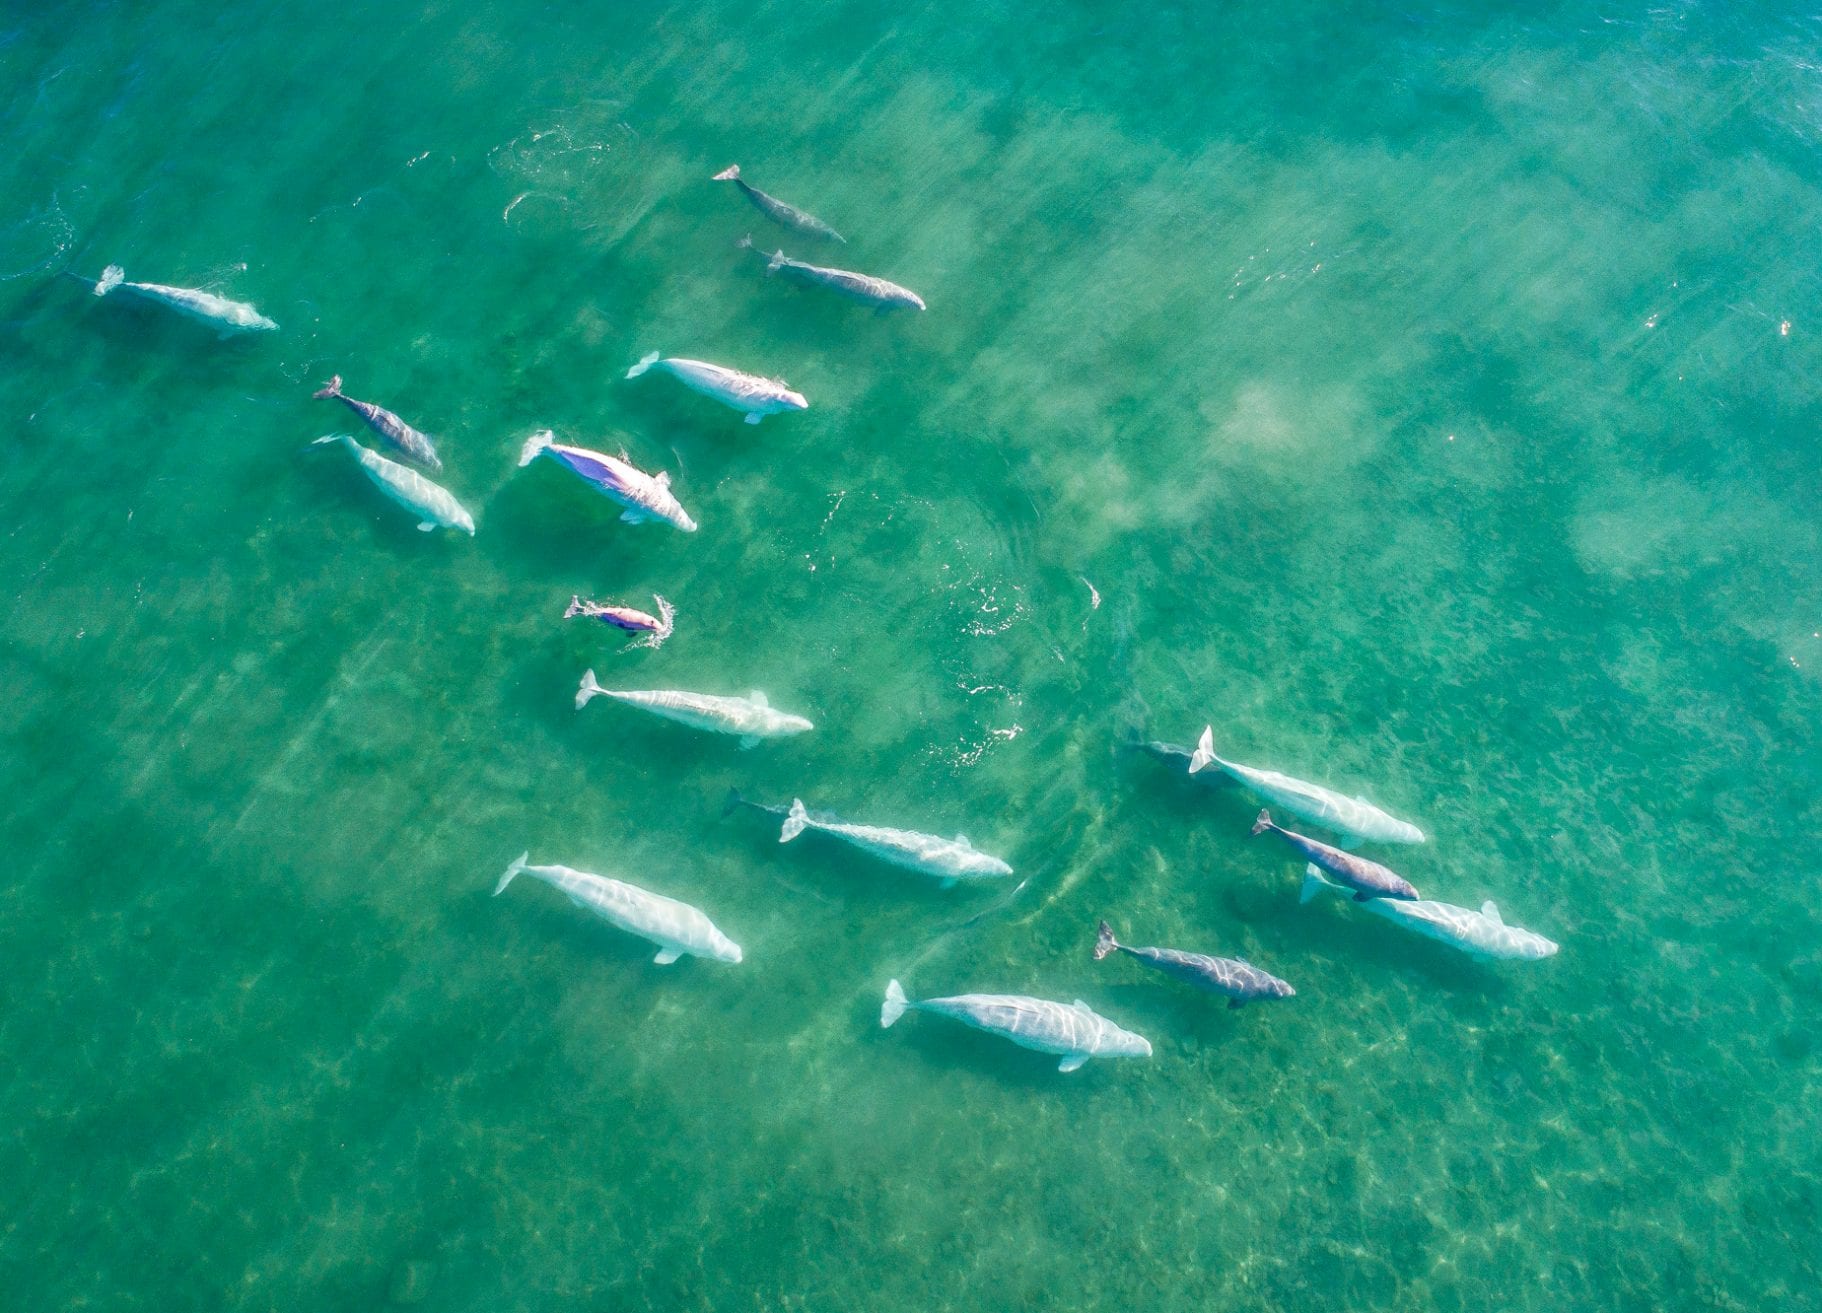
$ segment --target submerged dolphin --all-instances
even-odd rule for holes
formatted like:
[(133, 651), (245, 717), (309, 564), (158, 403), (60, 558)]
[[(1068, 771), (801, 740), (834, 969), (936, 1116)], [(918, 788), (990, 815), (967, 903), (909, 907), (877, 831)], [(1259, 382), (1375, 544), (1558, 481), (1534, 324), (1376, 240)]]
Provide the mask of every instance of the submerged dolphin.
[(730, 794), (729, 807), (745, 805), (785, 816), (779, 843), (789, 843), (806, 829), (822, 831), (848, 843), (871, 856), (895, 866), (938, 878), (946, 889), (959, 881), (1009, 876), (1013, 869), (1000, 858), (977, 851), (966, 837), (958, 834), (953, 840), (914, 831), (847, 823), (833, 817), (809, 813), (800, 799), (794, 799), (789, 809), (768, 807), (747, 802), (735, 791)]
[(1359, 798), (1350, 798), (1321, 786), (1272, 771), (1229, 762), (1215, 755), (1212, 740), (1212, 727), (1205, 727), (1187, 770), (1194, 776), (1213, 765), (1253, 791), (1270, 804), (1355, 841), (1414, 844), (1426, 842), (1422, 830)]
[(1249, 1001), (1292, 997), (1296, 991), (1287, 982), (1242, 960), (1216, 957), (1178, 950), (1149, 947), (1137, 948), (1117, 943), (1109, 923), (1101, 921), (1094, 956), (1097, 961), (1116, 951), (1130, 956), (1172, 977), (1198, 987), (1227, 997), (1229, 1009), (1238, 1009)]
[(117, 289), (130, 292), (215, 328), (225, 337), (241, 332), (271, 331), (279, 328), (275, 322), (261, 314), (251, 304), (232, 301), (205, 291), (155, 284), (126, 281), (121, 265), (109, 265), (94, 286), (94, 294), (99, 297)]
[(666, 471), (651, 476), (633, 466), (628, 460), (585, 449), (557, 443), (549, 429), (533, 434), (522, 446), (518, 465), (522, 468), (541, 455), (547, 455), (624, 508), (620, 520), (635, 525), (656, 519), (686, 532), (695, 532), (698, 527), (670, 490), (670, 476)]
[(427, 532), (439, 526), (463, 530), (473, 537), (476, 530), (472, 517), (450, 492), (414, 470), (364, 447), (347, 434), (334, 434), (315, 439), (313, 444), (340, 442), (348, 448), (372, 482), (392, 500), (420, 516), (419, 530)]
[(656, 367), (670, 373), (692, 390), (744, 413), (746, 423), (757, 424), (767, 415), (807, 409), (809, 404), (801, 394), (791, 390), (784, 381), (764, 378), (710, 363), (686, 358), (663, 358), (654, 350), (627, 371), (626, 378), (633, 379)]
[(782, 272), (801, 283), (825, 287), (884, 312), (896, 308), (911, 307), (921, 311), (927, 308), (922, 298), (905, 287), (881, 278), (855, 272), (814, 265), (787, 257), (780, 249), (769, 256), (753, 247), (751, 237), (743, 237), (738, 244), (742, 249), (754, 249), (760, 258), (767, 261), (767, 275)]
[(521, 872), (561, 890), (573, 903), (620, 928), (650, 941), (660, 948), (653, 961), (658, 965), (669, 965), (685, 954), (733, 963), (742, 962), (742, 949), (714, 926), (703, 912), (688, 904), (621, 881), (556, 865), (528, 866), (529, 853), (522, 853), (506, 870), (493, 891), (497, 898)]
[(313, 399), (335, 399), (341, 401), (377, 433), (409, 457), (439, 472), (443, 467), (431, 439), (389, 411), (375, 404), (350, 398), (341, 392), (342, 377), (336, 374), (324, 387), (313, 394)]
[(787, 228), (844, 243), (845, 239), (823, 221), (748, 184), (741, 178), (739, 165), (731, 165), (726, 169), (715, 175), (712, 180), (734, 182), (743, 195), (763, 214)]
[[(1430, 900), (1404, 901), (1375, 899), (1365, 904), (1367, 909), (1409, 930), (1470, 954), (1477, 959), (1538, 960), (1558, 953), (1559, 944), (1528, 930), (1504, 923), (1494, 901), (1485, 901), (1479, 911)], [(1342, 893), (1351, 892), (1324, 877), (1319, 867), (1312, 863), (1307, 866), (1300, 901), (1306, 904), (1326, 889)]]
[(1348, 853), (1302, 835), (1282, 829), (1272, 822), (1269, 811), (1261, 810), (1250, 832), (1256, 836), (1269, 830), (1279, 836), (1309, 861), (1329, 872), (1353, 891), (1355, 900), (1361, 902), (1383, 898), (1415, 900), (1421, 897), (1411, 884), (1383, 865)]
[(881, 1015), (881, 1027), (890, 1028), (908, 1009), (930, 1012), (1007, 1039), (1024, 1048), (1063, 1057), (1057, 1070), (1071, 1073), (1096, 1056), (1151, 1057), (1152, 1047), (1144, 1037), (1125, 1030), (1095, 1012), (1081, 999), (1067, 1004), (1025, 996), (977, 994), (909, 1001), (897, 979), (888, 983)]
[(669, 637), (673, 629), (674, 609), (664, 597), (653, 594), (660, 614), (656, 617), (633, 608), (600, 604), (591, 600), (585, 602), (576, 594), (564, 614), (565, 619), (585, 616), (626, 631), (642, 633), (647, 637), (630, 646), (657, 648)]
[(799, 734), (815, 728), (808, 719), (771, 708), (764, 693), (756, 691), (743, 698), (671, 690), (617, 691), (600, 687), (592, 670), (585, 671), (574, 703), (578, 711), (596, 696), (605, 696), (696, 729), (740, 736), (740, 748), (751, 748), (763, 739)]

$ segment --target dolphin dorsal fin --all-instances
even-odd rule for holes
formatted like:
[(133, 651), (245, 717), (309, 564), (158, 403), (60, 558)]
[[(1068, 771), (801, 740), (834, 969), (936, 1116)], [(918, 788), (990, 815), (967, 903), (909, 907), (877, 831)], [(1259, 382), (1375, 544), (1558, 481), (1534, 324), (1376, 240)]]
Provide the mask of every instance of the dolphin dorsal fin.
[(761, 691), (755, 690), (749, 693), (749, 701), (761, 708), (768, 707), (769, 703), (766, 694)]
[(1072, 1001), (1071, 1006), (1085, 1012), (1092, 1012), (1092, 1008), (1084, 1001), (1078, 998)]
[(1504, 924), (1499, 910), (1495, 902), (1488, 899), (1481, 907), (1482, 915), (1499, 924)]
[(972, 848), (971, 842), (966, 835), (958, 832), (955, 838), (955, 842), (960, 846), (964, 848)]
[(670, 484), (671, 477), (668, 471), (660, 471), (655, 477), (655, 481), (658, 486), (668, 488)]

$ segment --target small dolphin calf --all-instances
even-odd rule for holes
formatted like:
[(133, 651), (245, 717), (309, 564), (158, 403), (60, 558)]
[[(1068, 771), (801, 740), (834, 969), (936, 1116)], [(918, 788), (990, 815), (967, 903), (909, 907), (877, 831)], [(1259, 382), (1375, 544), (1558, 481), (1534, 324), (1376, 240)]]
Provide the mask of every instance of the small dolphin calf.
[(593, 601), (584, 601), (576, 594), (564, 614), (565, 619), (585, 616), (626, 631), (642, 633), (647, 637), (630, 646), (657, 648), (670, 636), (673, 627), (674, 609), (661, 595), (653, 595), (660, 614), (656, 617), (633, 608), (599, 604)]
[(224, 338), (242, 332), (271, 331), (279, 328), (275, 322), (261, 314), (251, 304), (232, 301), (208, 292), (164, 285), (126, 281), (121, 265), (109, 265), (93, 288), (98, 298), (118, 289), (165, 306), (185, 316), (214, 327)]
[(1248, 1001), (1293, 997), (1296, 991), (1286, 982), (1242, 960), (1208, 956), (1191, 952), (1150, 947), (1137, 948), (1117, 943), (1109, 923), (1101, 921), (1094, 956), (1097, 961), (1117, 951), (1128, 955), (1168, 975), (1198, 987), (1227, 997), (1229, 1009), (1238, 1009)]
[(1383, 898), (1415, 900), (1421, 897), (1412, 885), (1387, 867), (1276, 826), (1267, 810), (1261, 810), (1251, 830), (1255, 836), (1269, 830), (1279, 836), (1309, 861), (1329, 872), (1354, 892), (1355, 900), (1361, 902)]
[(791, 390), (782, 380), (768, 379), (707, 362), (684, 358), (662, 358), (658, 352), (650, 352), (628, 370), (626, 377), (633, 380), (654, 367), (670, 373), (692, 390), (744, 413), (746, 423), (757, 424), (767, 415), (807, 409), (809, 404), (801, 394)]
[(493, 891), (497, 898), (521, 872), (561, 890), (573, 903), (624, 930), (657, 944), (659, 951), (653, 960), (658, 965), (669, 965), (685, 954), (738, 964), (743, 959), (742, 949), (714, 926), (704, 913), (693, 906), (624, 882), (558, 865), (528, 866), (529, 853), (522, 853), (506, 870)]
[(348, 448), (372, 482), (391, 499), (420, 517), (419, 530), (427, 533), (438, 526), (462, 530), (473, 537), (476, 530), (472, 517), (450, 492), (412, 469), (361, 446), (348, 434), (320, 436), (313, 444), (340, 442)]
[(743, 698), (671, 690), (618, 691), (601, 688), (592, 669), (584, 674), (574, 703), (578, 711), (596, 696), (604, 696), (699, 730), (740, 736), (740, 748), (747, 749), (766, 739), (806, 733), (815, 727), (808, 719), (771, 708), (764, 693), (756, 691)]
[(732, 181), (746, 198), (762, 213), (784, 227), (845, 244), (845, 238), (819, 219), (748, 184), (741, 178), (739, 165), (732, 165), (712, 178), (716, 181)]
[(909, 1009), (945, 1016), (982, 1031), (1003, 1037), (1024, 1048), (1062, 1057), (1058, 1071), (1074, 1072), (1094, 1056), (1151, 1057), (1152, 1047), (1144, 1037), (1119, 1027), (1079, 1000), (1066, 1004), (1024, 996), (976, 994), (910, 1001), (897, 980), (889, 982), (881, 1012), (881, 1027), (889, 1028)]
[(547, 455), (624, 508), (620, 520), (633, 526), (657, 519), (686, 532), (695, 532), (698, 527), (671, 492), (669, 474), (663, 471), (654, 476), (637, 469), (628, 460), (585, 449), (556, 443), (550, 429), (533, 434), (522, 446), (518, 465), (522, 468), (540, 455)]
[(1355, 841), (1414, 844), (1426, 842), (1422, 830), (1359, 798), (1350, 798), (1321, 786), (1272, 771), (1225, 761), (1215, 754), (1212, 741), (1212, 727), (1205, 727), (1187, 770), (1194, 776), (1213, 765), (1254, 792), (1268, 803)]
[[(1364, 904), (1368, 910), (1409, 930), (1465, 952), (1477, 959), (1540, 960), (1559, 952), (1559, 944), (1528, 930), (1504, 923), (1496, 904), (1488, 899), (1478, 911), (1430, 900), (1403, 901), (1376, 899)], [(1326, 890), (1351, 892), (1324, 877), (1319, 867), (1312, 863), (1307, 866), (1300, 902), (1307, 903)]]
[(788, 843), (807, 829), (825, 832), (888, 864), (938, 878), (946, 889), (961, 880), (989, 879), (1011, 875), (1013, 869), (1000, 858), (977, 851), (966, 837), (958, 834), (953, 840), (914, 831), (847, 823), (835, 817), (809, 813), (800, 799), (794, 799), (788, 810), (747, 802), (736, 792), (731, 793), (729, 806), (745, 805), (785, 816), (779, 843)]
[[(767, 275), (781, 272), (801, 283), (824, 287), (885, 312), (897, 308), (926, 309), (925, 303), (917, 294), (902, 286), (881, 278), (850, 271), (818, 266), (790, 258), (779, 249), (769, 256), (756, 251), (767, 263)], [(750, 237), (743, 237), (738, 244), (744, 249), (755, 249)]]
[(336, 374), (324, 387), (313, 394), (313, 399), (335, 399), (342, 402), (378, 434), (409, 457), (435, 470), (441, 471), (442, 464), (431, 439), (389, 411), (377, 405), (348, 397), (341, 392), (342, 377)]

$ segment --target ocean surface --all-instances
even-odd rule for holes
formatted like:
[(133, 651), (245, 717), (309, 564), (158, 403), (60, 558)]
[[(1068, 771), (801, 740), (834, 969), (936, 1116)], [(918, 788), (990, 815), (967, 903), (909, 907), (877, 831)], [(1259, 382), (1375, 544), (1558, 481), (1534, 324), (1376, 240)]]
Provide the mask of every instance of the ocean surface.
[[(1822, 902), (1817, 893), (1822, 699), (1822, 20), (1775, 5), (1100, 5), (253, 3), (7, 4), (0, 19), (0, 576), (9, 615), (0, 644), (0, 1301), (13, 1310), (628, 1309), (784, 1313), (1033, 1310), (1802, 1310), (1822, 1287)], [(1247, 830), (1259, 802), (1131, 750), (1135, 738), (1191, 744), (1206, 724), (1225, 755), (1363, 794), (1430, 833), (1422, 848), (1371, 848), (1433, 898), (1501, 912), (1563, 945), (1548, 961), (1480, 963), (1331, 898), (1299, 905), (1299, 864)], [(1095, 1060), (1081, 1071), (923, 1013), (878, 1026), (890, 978), (917, 997), (983, 990), (1082, 1000), (1153, 1041), (1151, 1060)], [(332, 374), (432, 434), (479, 534), (419, 533), (322, 434), (366, 431), (311, 392)], [(745, 962), (673, 965), (529, 879), (490, 896), (520, 851), (694, 902), (745, 949)], [(722, 802), (728, 791), (971, 840), (1016, 867), (1012, 880), (949, 890)], [(589, 666), (611, 687), (766, 693), (817, 730), (749, 750), (574, 691)], [(700, 533), (639, 526), (549, 461), (515, 467), (524, 437), (541, 428), (669, 472)], [(1237, 1010), (1091, 947), (1102, 917), (1126, 940), (1244, 957), (1294, 983), (1296, 998)], [(631, 363), (655, 349), (787, 378), (812, 408), (757, 425)], [(281, 331), (234, 340), (89, 284), (116, 261), (132, 279), (206, 288), (259, 305)], [(736, 239), (903, 282), (929, 309), (889, 316), (772, 277)], [(654, 591), (676, 603), (676, 634), (656, 652), (561, 613), (573, 593), (650, 608)], [(730, 165), (848, 236), (830, 247), (774, 227), (714, 173)]]

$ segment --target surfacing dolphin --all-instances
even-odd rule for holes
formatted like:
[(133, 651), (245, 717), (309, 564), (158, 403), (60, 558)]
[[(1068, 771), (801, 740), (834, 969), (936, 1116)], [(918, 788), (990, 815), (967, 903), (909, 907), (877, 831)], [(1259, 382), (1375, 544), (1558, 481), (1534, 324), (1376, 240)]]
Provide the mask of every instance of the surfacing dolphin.
[(740, 748), (749, 749), (764, 739), (789, 736), (810, 731), (815, 727), (808, 719), (771, 708), (765, 694), (756, 690), (744, 698), (671, 690), (619, 691), (602, 688), (591, 669), (584, 673), (575, 702), (578, 711), (596, 696), (604, 696), (690, 727), (711, 732), (740, 736)]
[(1250, 1001), (1293, 997), (1296, 991), (1285, 981), (1242, 960), (1209, 956), (1180, 950), (1150, 947), (1137, 948), (1117, 943), (1109, 923), (1100, 921), (1094, 956), (1098, 961), (1115, 952), (1128, 955), (1167, 975), (1202, 989), (1228, 997), (1228, 1009), (1237, 1009)]
[(1356, 901), (1361, 902), (1382, 898), (1417, 900), (1421, 896), (1411, 884), (1385, 866), (1274, 825), (1268, 810), (1261, 810), (1251, 830), (1254, 836), (1271, 830), (1307, 859), (1334, 876), (1351, 890)]
[(472, 536), (476, 532), (473, 518), (449, 491), (416, 471), (364, 447), (347, 434), (334, 434), (316, 438), (312, 445), (340, 442), (352, 453), (369, 479), (388, 497), (420, 517), (419, 530), (427, 533), (438, 526), (462, 530)]
[(742, 962), (742, 949), (714, 926), (705, 913), (688, 904), (621, 881), (558, 865), (540, 866), (528, 865), (529, 853), (522, 853), (506, 870), (493, 891), (497, 898), (521, 872), (544, 882), (564, 893), (571, 902), (621, 929), (654, 943), (660, 949), (653, 961), (660, 966), (672, 964), (685, 954), (732, 963)]
[(769, 256), (756, 248), (749, 236), (741, 238), (737, 244), (743, 249), (753, 249), (767, 264), (767, 276), (782, 272), (797, 281), (808, 285), (824, 287), (883, 312), (898, 308), (914, 308), (921, 311), (927, 308), (922, 298), (905, 287), (881, 278), (850, 271), (814, 265), (788, 257), (779, 249)]
[(439, 472), (443, 467), (431, 439), (389, 411), (375, 404), (350, 398), (341, 392), (342, 378), (336, 374), (324, 387), (313, 394), (313, 399), (334, 399), (342, 402), (378, 434), (407, 456)]
[[(1461, 950), (1480, 960), (1540, 960), (1558, 953), (1560, 945), (1536, 933), (1504, 922), (1496, 904), (1488, 899), (1479, 911), (1430, 900), (1405, 901), (1376, 899), (1365, 903), (1366, 909), (1413, 932)], [(1344, 894), (1352, 891), (1325, 878), (1320, 868), (1313, 863), (1307, 865), (1300, 902), (1307, 903), (1327, 889)]]
[(739, 166), (735, 164), (715, 175), (712, 180), (734, 182), (743, 195), (763, 214), (786, 228), (843, 243), (845, 239), (828, 225), (819, 219), (748, 184), (741, 178)]
[(1276, 772), (1226, 761), (1214, 753), (1211, 727), (1205, 727), (1187, 770), (1193, 776), (1213, 766), (1250, 789), (1269, 804), (1357, 842), (1416, 844), (1426, 842), (1422, 830), (1359, 798), (1350, 798), (1324, 787)]
[(897, 979), (888, 983), (881, 1015), (881, 1027), (890, 1028), (908, 1009), (929, 1012), (1005, 1038), (1024, 1048), (1060, 1056), (1059, 1072), (1074, 1072), (1094, 1056), (1150, 1057), (1153, 1051), (1149, 1041), (1097, 1014), (1081, 999), (1068, 1004), (1025, 996), (977, 994), (909, 1001)]
[(126, 281), (123, 268), (118, 265), (109, 265), (94, 286), (94, 294), (100, 298), (117, 289), (167, 307), (185, 316), (215, 328), (223, 338), (242, 332), (273, 331), (279, 326), (248, 303), (236, 302), (205, 291), (148, 283)]
[(522, 468), (541, 455), (546, 455), (624, 508), (620, 520), (635, 525), (654, 520), (665, 522), (685, 532), (695, 532), (698, 527), (670, 490), (670, 476), (666, 471), (651, 476), (632, 465), (629, 460), (555, 442), (553, 433), (548, 428), (532, 435), (522, 446), (518, 465)]
[(767, 415), (807, 409), (809, 404), (801, 394), (791, 390), (783, 380), (768, 379), (711, 363), (685, 358), (663, 358), (654, 350), (627, 371), (626, 378), (635, 379), (655, 367), (671, 374), (692, 390), (744, 413), (746, 424), (757, 424)]
[(673, 630), (674, 608), (661, 595), (653, 594), (659, 613), (654, 616), (634, 608), (601, 604), (593, 601), (585, 601), (575, 594), (564, 614), (565, 620), (583, 616), (629, 632), (641, 633), (645, 637), (629, 646), (657, 648), (669, 637)]
[(801, 800), (795, 798), (788, 809), (749, 803), (731, 790), (728, 808), (743, 805), (784, 817), (779, 843), (788, 843), (807, 829), (821, 831), (844, 841), (868, 855), (895, 866), (937, 878), (946, 889), (960, 881), (997, 878), (1010, 875), (1013, 869), (1002, 859), (976, 850), (965, 836), (948, 839), (915, 831), (848, 823), (836, 817), (808, 812)]

